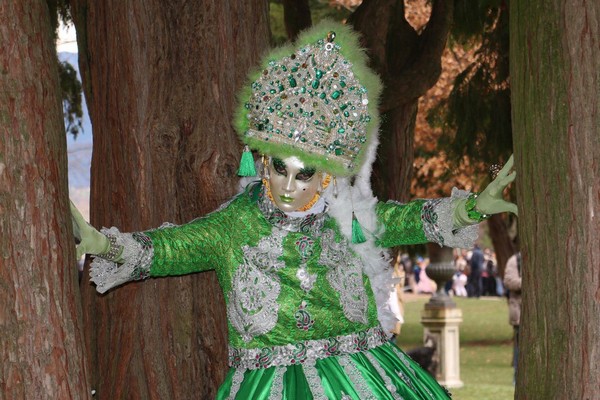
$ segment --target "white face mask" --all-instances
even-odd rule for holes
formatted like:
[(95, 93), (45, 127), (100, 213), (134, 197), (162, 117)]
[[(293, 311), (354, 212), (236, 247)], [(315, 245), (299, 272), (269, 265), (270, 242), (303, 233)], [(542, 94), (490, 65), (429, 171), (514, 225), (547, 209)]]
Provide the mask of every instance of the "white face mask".
[(289, 212), (296, 211), (300, 209), (311, 201), (320, 188), (322, 175), (313, 168), (306, 167), (302, 161), (295, 157), (289, 157), (284, 159), (280, 159), (271, 157), (268, 167), (269, 169), (269, 181), (271, 193), (276, 206), (281, 210), (285, 212)]

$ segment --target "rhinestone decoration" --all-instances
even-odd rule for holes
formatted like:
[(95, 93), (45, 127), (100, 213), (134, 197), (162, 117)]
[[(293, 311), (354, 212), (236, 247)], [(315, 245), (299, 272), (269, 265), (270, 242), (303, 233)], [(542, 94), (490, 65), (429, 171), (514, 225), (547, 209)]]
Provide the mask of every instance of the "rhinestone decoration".
[(353, 66), (340, 52), (340, 45), (335, 42), (335, 32), (329, 32), (327, 37), (298, 49), (295, 53), (277, 60), (270, 60), (258, 79), (251, 84), (252, 90), (251, 96), (245, 104), (249, 126), (245, 136), (267, 142), (288, 145), (309, 154), (316, 154), (338, 163), (349, 169), (353, 168), (355, 159), (367, 138), (366, 127), (371, 118), (368, 112), (369, 97), (366, 89), (353, 74)]

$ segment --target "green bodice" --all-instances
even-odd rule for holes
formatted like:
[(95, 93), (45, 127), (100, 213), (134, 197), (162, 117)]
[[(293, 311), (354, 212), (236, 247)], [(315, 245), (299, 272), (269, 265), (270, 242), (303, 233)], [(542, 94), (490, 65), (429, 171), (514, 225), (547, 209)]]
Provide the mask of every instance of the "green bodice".
[[(376, 307), (367, 277), (360, 272), (360, 260), (351, 250), (339, 231), (334, 219), (324, 214), (296, 230), (282, 229), (266, 219), (258, 206), (255, 192), (238, 196), (227, 206), (219, 211), (184, 225), (145, 232), (151, 238), (154, 251), (153, 262), (150, 271), (150, 276), (179, 275), (211, 269), (215, 269), (228, 306), (230, 344), (235, 347), (248, 348), (283, 345), (297, 341), (318, 339), (362, 331), (378, 325)], [(347, 282), (333, 274), (327, 275), (329, 271), (340, 267), (326, 257), (323, 251), (324, 241), (329, 250), (335, 246), (337, 261), (346, 265), (354, 263), (353, 267), (358, 275)], [(361, 289), (363, 298), (354, 299), (344, 291)], [(345, 303), (347, 315), (357, 314), (352, 322), (344, 312)], [(245, 319), (234, 326), (236, 318)], [(347, 309), (356, 306), (357, 311)]]
[[(173, 225), (145, 232), (122, 234), (114, 227), (104, 233), (116, 236), (119, 244), (124, 246), (124, 263), (119, 266), (106, 260), (94, 261), (90, 273), (100, 293), (130, 280), (194, 273), (214, 269), (217, 274), (226, 302), (228, 320), (230, 365), (246, 369), (293, 364), (341, 354), (352, 354), (374, 348), (386, 342), (387, 338), (380, 325), (389, 285), (384, 262), (372, 263), (375, 258), (380, 258), (378, 248), (435, 241), (443, 243), (448, 228), (442, 230), (441, 225), (452, 226), (450, 199), (418, 200), (405, 204), (393, 202), (378, 203), (375, 208), (377, 238), (367, 243), (357, 245), (358, 257), (335, 219), (328, 214), (326, 205), (321, 211), (293, 216), (277, 209), (264, 196), (262, 186), (255, 185), (213, 213), (180, 226)], [(377, 287), (377, 302), (371, 287)]]
[[(149, 276), (179, 275), (214, 269), (224, 293), (227, 306), (230, 349), (230, 355), (236, 358), (235, 350), (274, 348), (300, 342), (305, 343), (329, 338), (346, 337), (357, 332), (366, 332), (379, 343), (382, 339), (378, 330), (377, 308), (368, 277), (362, 273), (362, 261), (353, 251), (334, 220), (325, 212), (294, 219), (277, 210), (264, 206), (260, 185), (238, 196), (220, 210), (181, 226), (175, 226), (144, 232), (152, 240), (153, 256)], [(420, 213), (424, 201), (418, 201), (405, 205), (389, 203), (377, 205), (377, 214), (381, 222), (400, 221), (405, 223), (388, 228), (378, 244), (390, 246), (405, 243), (426, 242)]]

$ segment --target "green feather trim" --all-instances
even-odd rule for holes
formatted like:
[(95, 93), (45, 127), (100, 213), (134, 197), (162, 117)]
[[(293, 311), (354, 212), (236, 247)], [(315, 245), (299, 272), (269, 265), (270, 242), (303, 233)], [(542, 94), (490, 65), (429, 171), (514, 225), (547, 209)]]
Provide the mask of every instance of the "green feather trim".
[(352, 243), (358, 244), (366, 242), (366, 238), (362, 230), (362, 228), (353, 211), (352, 214)]
[(244, 177), (256, 176), (256, 172), (253, 155), (248, 146), (246, 145), (241, 157), (240, 166), (237, 172), (238, 176), (246, 176)]

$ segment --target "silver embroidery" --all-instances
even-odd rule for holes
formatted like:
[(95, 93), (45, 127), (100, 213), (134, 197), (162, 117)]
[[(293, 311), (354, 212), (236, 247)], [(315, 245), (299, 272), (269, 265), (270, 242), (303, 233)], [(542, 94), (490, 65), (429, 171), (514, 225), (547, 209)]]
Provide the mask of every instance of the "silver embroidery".
[(416, 388), (415, 388), (413, 383), (407, 375), (402, 371), (397, 371), (398, 376), (399, 376), (404, 383), (414, 391), (416, 391)]
[(286, 371), (287, 367), (275, 367), (275, 373), (269, 396), (269, 400), (281, 400), (283, 397), (283, 377)]
[(423, 205), (421, 213), (421, 219), (423, 223), (423, 228), (426, 238), (430, 241), (445, 246), (459, 248), (473, 248), (473, 243), (477, 240), (479, 228), (477, 224), (457, 229), (454, 226), (454, 201), (458, 199), (464, 199), (468, 197), (469, 192), (453, 188), (450, 198), (445, 198), (429, 200)]
[(241, 369), (236, 369), (234, 373), (234, 375), (232, 379), (232, 384), (228, 398), (232, 400), (236, 398), (237, 393), (239, 390), (244, 377), (245, 370)]
[(363, 353), (368, 359), (384, 382), (386, 388), (390, 393), (394, 399), (403, 400), (402, 396), (397, 393), (397, 388), (392, 382), (391, 378), (387, 374), (373, 355), (368, 352)]
[(232, 325), (240, 334), (244, 341), (249, 342), (255, 337), (269, 332), (277, 324), (279, 306), (277, 300), (281, 287), (276, 271), (285, 267), (285, 263), (278, 259), (283, 253), (282, 241), (287, 232), (274, 228), (271, 235), (263, 238), (255, 247), (244, 246), (242, 250), (244, 254), (244, 261), (238, 268), (232, 279), (232, 288), (228, 295), (229, 299), (227, 310), (228, 319)]
[(412, 374), (413, 376), (417, 376), (416, 375), (410, 364), (408, 357), (403, 353), (399, 350), (398, 350), (396, 346), (391, 346), (393, 351), (395, 352), (398, 357), (405, 366)]
[(337, 358), (339, 363), (344, 369), (346, 374), (352, 383), (355, 389), (358, 393), (360, 399), (376, 400), (376, 398), (370, 389), (361, 372), (359, 371), (354, 362), (349, 356), (341, 356)]
[(308, 385), (313, 397), (313, 399), (318, 400), (326, 400), (328, 399), (324, 392), (321, 382), (321, 380), (316, 369), (314, 365), (303, 365), (303, 369), (308, 383)]
[(368, 304), (366, 291), (363, 284), (362, 264), (361, 261), (349, 248), (347, 240), (343, 239), (340, 243), (336, 243), (335, 238), (335, 234), (332, 230), (328, 229), (323, 231), (321, 245), (322, 243), (322, 250), (319, 263), (330, 268), (326, 276), (329, 283), (340, 294), (340, 303), (343, 309), (345, 316), (351, 321), (365, 324), (368, 322), (367, 313)]
[(382, 345), (388, 341), (386, 333), (378, 326), (364, 331), (357, 332), (347, 335), (339, 336), (316, 340), (309, 340), (281, 346), (274, 346), (249, 349), (229, 347), (229, 365), (234, 368), (254, 369), (275, 366), (285, 366), (301, 364), (313, 364), (318, 360), (333, 356), (352, 354), (369, 350)]
[(317, 274), (309, 274), (306, 268), (306, 264), (302, 264), (298, 270), (296, 276), (300, 281), (300, 287), (307, 293), (312, 289), (315, 283), (317, 278)]
[(262, 190), (262, 194), (258, 200), (258, 206), (267, 221), (277, 228), (292, 232), (301, 232), (312, 237), (318, 237), (323, 226), (327, 215), (327, 208), (325, 208), (323, 212), (308, 214), (300, 217), (293, 217), (280, 210), (273, 204), (265, 193), (265, 189), (263, 185)]
[(122, 264), (96, 257), (90, 265), (90, 280), (96, 284), (96, 290), (100, 293), (104, 293), (110, 289), (130, 281), (144, 279), (148, 276), (152, 262), (153, 254), (153, 249), (151, 239), (142, 233), (121, 233), (117, 228), (113, 227), (109, 229), (104, 228), (101, 232), (106, 235), (114, 236), (118, 245), (123, 246), (123, 251), (120, 257)]

